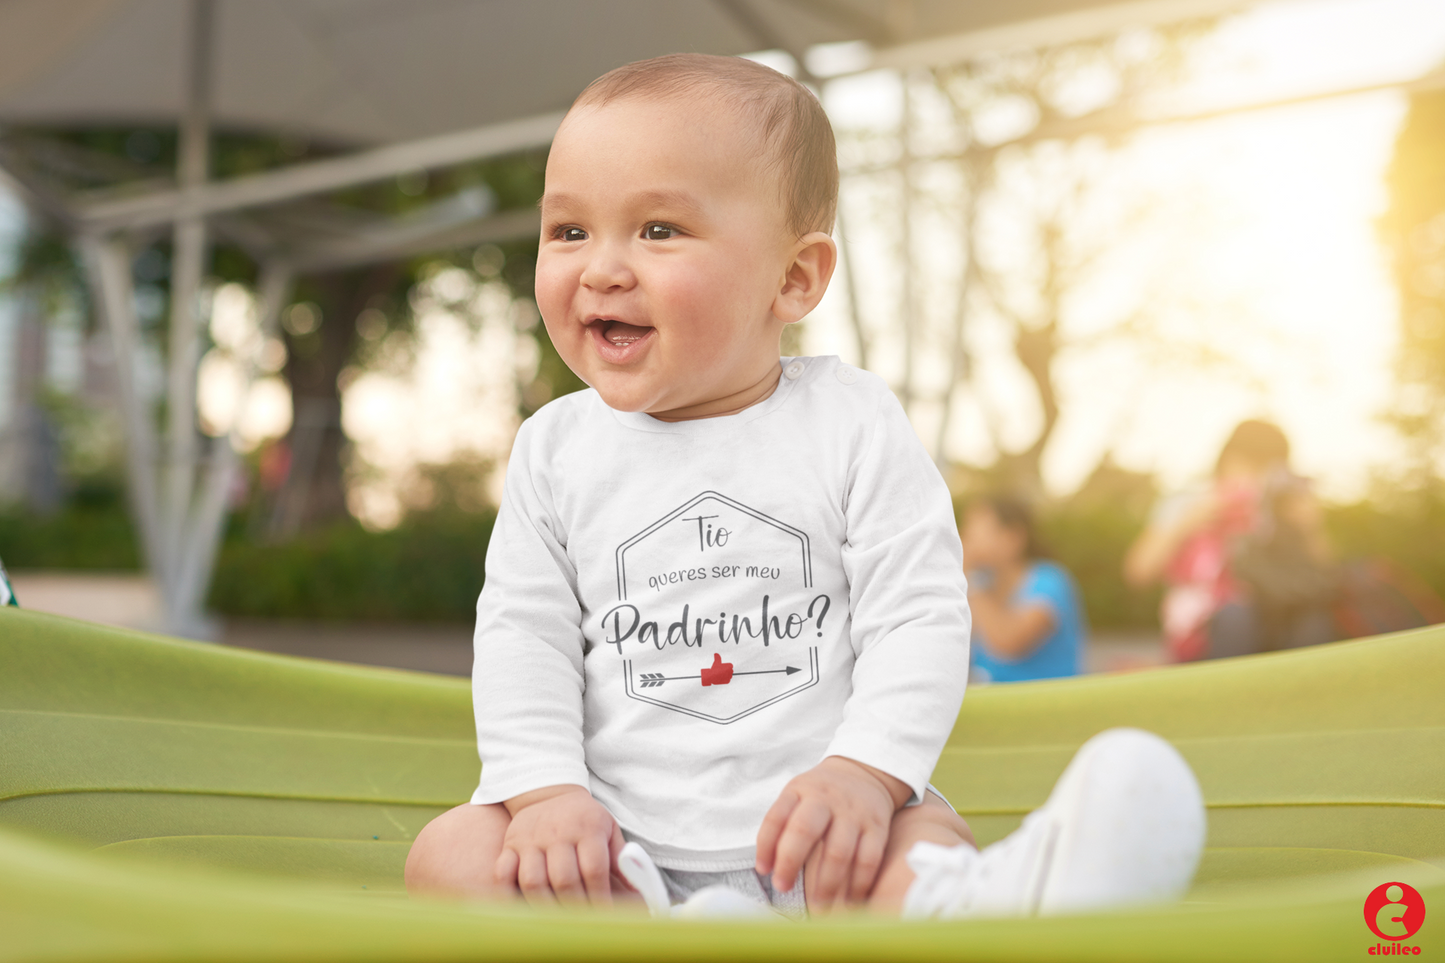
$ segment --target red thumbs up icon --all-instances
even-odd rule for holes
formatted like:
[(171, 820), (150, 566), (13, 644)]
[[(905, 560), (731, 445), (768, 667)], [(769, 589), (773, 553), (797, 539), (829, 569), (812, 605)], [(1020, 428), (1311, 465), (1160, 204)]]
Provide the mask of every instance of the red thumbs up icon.
[(722, 662), (720, 654), (715, 653), (712, 666), (701, 670), (701, 682), (702, 686), (719, 685), (725, 685), (729, 683), (733, 675), (733, 664)]

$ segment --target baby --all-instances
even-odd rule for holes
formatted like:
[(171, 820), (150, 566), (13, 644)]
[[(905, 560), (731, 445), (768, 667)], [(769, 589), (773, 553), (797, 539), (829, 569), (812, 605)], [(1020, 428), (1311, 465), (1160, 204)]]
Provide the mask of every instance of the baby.
[(563, 359), (592, 389), (555, 400), (523, 425), (514, 445), (478, 608), (473, 686), (482, 777), (471, 802), (439, 816), (417, 838), (406, 865), (411, 891), (595, 905), (641, 888), (654, 904), (731, 891), (793, 917), (856, 904), (895, 914), (1025, 913), (1090, 902), (1076, 891), (1115, 892), (1074, 879), (1092, 872), (1068, 836), (1099, 808), (1151, 851), (1108, 902), (1176, 893), (1192, 874), (1199, 842), (1149, 831), (1149, 821), (1202, 819), (1192, 775), (1168, 746), (1144, 733), (1113, 733), (1082, 751), (1046, 806), (1013, 837), (979, 854), (966, 824), (927, 783), (960, 709), (968, 671), (970, 618), (950, 494), (883, 381), (831, 358), (779, 358), (780, 332), (818, 306), (836, 265), (833, 226), (838, 180), (833, 130), (814, 95), (787, 77), (744, 59), (680, 54), (632, 64), (600, 77), (577, 100), (559, 129), (548, 160), (535, 293), (549, 336)]

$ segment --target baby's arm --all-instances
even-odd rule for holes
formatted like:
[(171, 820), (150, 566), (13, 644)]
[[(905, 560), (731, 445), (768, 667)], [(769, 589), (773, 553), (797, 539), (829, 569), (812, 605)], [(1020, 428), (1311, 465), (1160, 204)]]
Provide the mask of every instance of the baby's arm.
[(816, 907), (832, 906), (836, 901), (860, 902), (868, 896), (881, 864), (893, 814), (907, 803), (913, 792), (904, 782), (873, 767), (839, 756), (830, 756), (817, 766), (791, 780), (765, 816), (758, 836), (756, 869), (759, 873), (772, 874), (776, 888), (789, 891), (816, 847), (823, 845), (816, 878), (809, 881), (809, 904)]
[(478, 745), (483, 767), (473, 804), (502, 803), (511, 817), (495, 867), (499, 885), (519, 888), (530, 902), (609, 901), (608, 871), (622, 843), (619, 829), (607, 810), (590, 796), (582, 736), (583, 640), (575, 570), (564, 547), (564, 532), (553, 507), (546, 469), (534, 470), (534, 459), (546, 460), (546, 425), (535, 418), (524, 425), (514, 445), (498, 517), (487, 555), (487, 579), (478, 605), (473, 686)]
[(808, 878), (809, 903), (823, 906), (842, 895), (855, 901), (868, 893), (876, 877), (893, 814), (913, 799), (919, 800), (956, 719), (967, 680), (970, 621), (960, 545), (947, 489), (893, 396), (882, 389), (871, 433), (850, 466), (845, 505), (847, 534), (842, 560), (849, 584), (850, 641), (855, 653), (851, 693), (823, 763), (792, 780), (766, 817), (758, 839), (757, 869), (773, 874), (775, 886), (790, 888), (798, 868), (819, 845), (823, 856)]
[(611, 905), (614, 880), (621, 880), (616, 857), (624, 843), (620, 828), (609, 812), (581, 786), (561, 785), (535, 790), (507, 800), (505, 806), (512, 816), (495, 869), (498, 884), (516, 887), (533, 906), (553, 903)]

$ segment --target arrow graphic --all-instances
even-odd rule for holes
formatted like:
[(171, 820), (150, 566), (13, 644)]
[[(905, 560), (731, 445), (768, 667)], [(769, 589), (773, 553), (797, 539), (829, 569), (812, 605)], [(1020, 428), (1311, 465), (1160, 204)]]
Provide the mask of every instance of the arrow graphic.
[(668, 677), (660, 673), (641, 673), (639, 676), (640, 681), (639, 688), (646, 688), (660, 686), (667, 681), (673, 681), (691, 679), (700, 679), (700, 675), (695, 675)]
[[(806, 659), (802, 666), (787, 665), (775, 668), (735, 670), (733, 663), (723, 662), (720, 654), (714, 653), (712, 663), (696, 674), (669, 675), (658, 671), (638, 673), (631, 659), (623, 660), (621, 681), (629, 698), (720, 725), (728, 725), (802, 692), (818, 684), (820, 677), (818, 649), (813, 645), (806, 652), (776, 653), (772, 657), (802, 657)], [(741, 683), (742, 687), (717, 701), (707, 694), (707, 688), (731, 684), (734, 675), (781, 675), (786, 678), (773, 683)], [(766, 653), (759, 652), (759, 661), (771, 661)], [(680, 682), (684, 684), (665, 689), (668, 682)]]
[(678, 676), (667, 676), (662, 673), (640, 673), (638, 688), (652, 688), (662, 686), (665, 682), (698, 679), (705, 685), (727, 685), (734, 676), (780, 674), (790, 675), (803, 670), (793, 666), (769, 670), (732, 671), (730, 663), (721, 663), (720, 657), (715, 655), (713, 666), (699, 674)]

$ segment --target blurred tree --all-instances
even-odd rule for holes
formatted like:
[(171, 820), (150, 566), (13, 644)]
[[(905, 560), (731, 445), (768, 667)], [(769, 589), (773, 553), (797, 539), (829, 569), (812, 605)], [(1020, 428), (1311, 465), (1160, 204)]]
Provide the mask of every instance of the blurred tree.
[[(531, 302), (538, 240), (530, 237), (478, 248), (436, 252), (411, 260), (301, 278), (296, 299), (282, 323), (288, 352), (284, 374), (293, 392), (293, 424), (285, 440), (290, 468), (271, 515), (270, 530), (277, 537), (346, 517), (347, 440), (340, 424), (341, 381), (348, 368), (366, 366), (359, 331), (366, 327), (366, 341), (377, 342), (393, 330), (414, 331), (416, 319), (412, 294), (426, 275), (444, 264), (466, 271), (475, 283), (500, 278), (515, 299)], [(338, 194), (334, 199), (342, 205), (399, 215), (479, 187), (494, 197), (497, 211), (534, 208), (542, 193), (545, 151), (469, 164), (426, 175), (410, 175)], [(540, 324), (529, 329), (538, 347), (538, 365), (531, 379), (518, 386), (520, 414), (525, 417), (552, 398), (584, 386), (561, 362)], [(463, 310), (460, 315), (476, 324), (478, 319)]]
[(1413, 94), (1386, 177), (1390, 206), (1378, 225), (1393, 256), (1393, 267), (1400, 298), (1401, 339), (1398, 360), (1400, 391), (1394, 420), (1416, 448), (1415, 485), (1437, 476), (1440, 456), (1445, 453), (1445, 91), (1435, 90)]
[[(280, 373), (292, 390), (293, 424), (282, 444), (284, 479), (273, 503), (256, 516), (273, 536), (324, 525), (347, 515), (344, 480), (349, 447), (340, 425), (341, 382), (347, 369), (365, 361), (357, 325), (367, 326), (370, 341), (415, 325), (408, 295), (426, 270), (440, 260), (463, 267), (480, 277), (503, 279), (515, 298), (530, 299), (536, 252), (535, 237), (486, 247), (485, 258), (471, 248), (360, 268), (309, 274), (298, 279), (292, 303), (283, 314), (284, 366)], [(62, 192), (167, 183), (175, 164), (176, 136), (174, 129), (7, 130), (6, 141), (45, 164), (45, 178)], [(478, 190), (488, 194), (498, 212), (534, 207), (541, 194), (545, 152), (533, 152), (426, 173), (416, 173), (299, 203), (304, 213), (401, 215)], [(42, 216), (34, 217), (9, 284), (33, 291), (49, 305), (68, 298), (89, 318), (87, 287), (73, 251), (60, 229)], [(331, 155), (330, 147), (286, 137), (224, 133), (213, 137), (212, 170), (219, 180)], [(169, 240), (165, 238), (137, 247), (133, 265), (143, 337), (163, 363), (169, 340)], [(540, 325), (530, 335), (536, 339), (539, 359), (535, 376), (519, 388), (521, 415), (528, 415), (547, 400), (582, 386), (560, 361)], [(214, 282), (255, 285), (258, 267), (248, 253), (219, 232), (211, 243), (207, 273)]]
[(354, 358), (357, 342), (357, 319), (366, 311), (394, 299), (394, 291), (410, 281), (403, 264), (383, 264), (303, 278), (296, 289), (302, 299), (288, 307), (283, 315), (282, 331), (287, 350), (282, 375), (291, 389), (293, 418), (284, 442), (288, 455), (287, 473), (273, 508), (270, 529), (272, 536), (282, 536), (349, 517), (344, 484), (346, 441), (341, 421), (341, 373)]
[[(986, 485), (1042, 495), (1042, 460), (1064, 412), (1057, 381), (1058, 363), (1068, 352), (1123, 335), (1142, 343), (1151, 338), (1146, 319), (1158, 306), (1159, 290), (1143, 290), (1105, 326), (1095, 324), (1087, 335), (1068, 323), (1077, 292), (1098, 279), (1101, 263), (1134, 234), (1142, 220), (1159, 214), (1152, 200), (1117, 184), (1113, 154), (1140, 125), (1141, 104), (1177, 79), (1192, 43), (1213, 21), (1195, 21), (1046, 49), (992, 55), (904, 76), (901, 122), (894, 136), (844, 135), (845, 175), (856, 184), (870, 180), (875, 219), (891, 225), (895, 246), (885, 282), (861, 272), (849, 287), (893, 288), (898, 303), (887, 336), (863, 324), (855, 297), (853, 323), (864, 365), (872, 348), (891, 340), (902, 355), (894, 388), (931, 443), (939, 464), (952, 468), (945, 444), (961, 397), (971, 397), (990, 437), (996, 463), (983, 470)], [(992, 400), (988, 384), (978, 379), (979, 344), (985, 339), (1004, 344), (1037, 401), (1036, 419)], [(1037, 425), (1027, 443), (1017, 441), (1024, 420)]]

